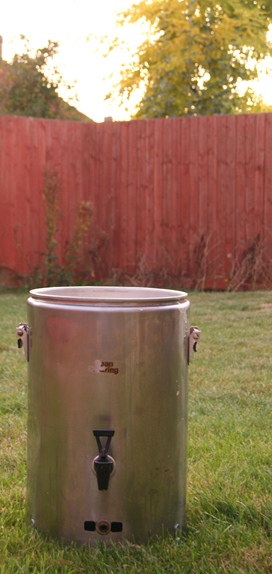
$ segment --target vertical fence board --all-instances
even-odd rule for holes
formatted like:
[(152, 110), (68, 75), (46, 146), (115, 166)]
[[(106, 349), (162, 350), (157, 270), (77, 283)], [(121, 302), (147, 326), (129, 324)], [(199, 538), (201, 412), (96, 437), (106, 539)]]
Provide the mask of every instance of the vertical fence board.
[(255, 217), (254, 185), (255, 185), (255, 115), (247, 115), (246, 118), (245, 151), (246, 157), (246, 164), (245, 166), (246, 174), (246, 239), (248, 244), (251, 244), (254, 239)]
[(180, 123), (181, 128), (180, 141), (181, 152), (180, 165), (180, 221), (182, 241), (183, 267), (182, 276), (189, 276), (190, 256), (188, 247), (190, 239), (189, 235), (190, 225), (190, 200), (191, 202), (190, 193), (190, 141), (189, 122), (186, 121), (186, 118), (181, 118)]
[(119, 236), (118, 232), (120, 225), (120, 210), (117, 208), (118, 204), (118, 199), (120, 195), (120, 165), (121, 143), (121, 122), (114, 122), (112, 125), (112, 133), (111, 168), (112, 172), (111, 187), (110, 191), (111, 195), (111, 202), (110, 206), (111, 212), (111, 219), (110, 228), (106, 230), (100, 230), (100, 233), (104, 234), (104, 241), (105, 247), (103, 250), (104, 265), (110, 269), (112, 275), (116, 274), (116, 270), (119, 266), (118, 256), (119, 254)]
[(7, 162), (6, 169), (6, 192), (10, 195), (9, 208), (9, 224), (7, 218), (6, 225), (6, 231), (8, 239), (8, 247), (11, 253), (11, 260), (9, 266), (14, 268), (16, 264), (16, 252), (19, 245), (20, 255), (24, 259), (26, 244), (28, 240), (28, 228), (24, 233), (24, 220), (26, 208), (25, 188), (22, 185), (24, 175), (22, 167), (24, 157), (27, 153), (27, 141), (21, 139), (21, 134), (23, 122), (18, 122), (18, 118), (14, 117), (7, 118), (8, 138), (7, 154), (6, 158)]
[(264, 178), (264, 232), (265, 242), (268, 249), (270, 260), (271, 262), (271, 249), (272, 233), (271, 229), (272, 215), (272, 163), (271, 159), (272, 139), (272, 114), (266, 114), (265, 131), (265, 155)]
[(137, 197), (137, 191), (138, 187), (137, 182), (138, 167), (137, 158), (137, 122), (131, 121), (128, 125), (128, 151), (127, 149), (128, 159), (127, 187), (126, 196), (126, 216), (127, 220), (126, 229), (126, 240), (127, 244), (126, 249), (126, 267), (127, 271), (132, 273), (135, 272), (135, 266), (137, 259), (136, 241), (137, 229), (137, 220), (138, 216), (136, 207)]
[[(91, 187), (89, 198), (94, 204), (95, 209), (92, 224), (93, 229), (92, 234), (92, 245), (93, 263), (95, 266), (95, 273), (98, 262), (99, 256), (99, 250), (102, 249), (101, 264), (110, 266), (112, 265), (111, 256), (106, 245), (108, 246), (112, 240), (114, 229), (114, 221), (113, 214), (115, 213), (114, 202), (114, 190), (113, 185), (115, 169), (114, 160), (114, 149), (113, 145), (114, 139), (114, 124), (110, 121), (106, 121), (102, 129), (102, 124), (94, 126), (94, 138), (93, 145), (96, 156), (94, 165), (92, 167), (96, 174), (96, 178)], [(85, 126), (88, 132), (88, 125)], [(99, 145), (99, 150), (96, 146)]]
[(195, 278), (198, 270), (198, 259), (199, 243), (201, 236), (199, 226), (199, 179), (198, 175), (199, 163), (199, 117), (193, 117), (190, 126), (189, 168), (189, 229), (188, 244), (187, 248), (189, 253), (189, 267), (188, 272), (189, 276)]
[(242, 115), (236, 118), (237, 125), (236, 146), (236, 243), (234, 256), (234, 260), (237, 258), (237, 253), (245, 247), (246, 233), (246, 156), (245, 149), (246, 127), (246, 115)]
[(180, 138), (180, 124), (171, 120), (171, 144), (172, 142), (171, 151), (172, 158), (171, 173), (171, 192), (170, 196), (171, 204), (171, 221), (170, 244), (170, 252), (168, 258), (168, 273), (177, 273), (181, 274), (182, 266), (182, 257), (180, 215)]
[(229, 188), (228, 187), (228, 170), (227, 145), (228, 130), (227, 127), (227, 119), (224, 115), (223, 121), (217, 122), (217, 143), (218, 180), (217, 178), (218, 188), (217, 217), (218, 233), (225, 240), (219, 244), (219, 251), (220, 255), (218, 263), (218, 270), (220, 275), (224, 274), (224, 269), (226, 262), (226, 252), (225, 247), (227, 228), (229, 224), (228, 217), (228, 212), (227, 208)]
[(175, 232), (172, 231), (172, 241), (174, 256), (174, 263), (171, 262), (171, 268), (181, 276), (183, 269), (183, 253), (182, 242), (183, 234), (182, 220), (181, 190), (181, 126), (180, 122), (176, 126), (172, 122), (173, 140), (173, 228)]
[(105, 176), (104, 169), (105, 166), (104, 161), (104, 148), (103, 150), (104, 142), (104, 126), (101, 124), (97, 124), (96, 128), (95, 141), (95, 169), (96, 173), (95, 182), (95, 186), (92, 195), (95, 207), (95, 217), (100, 229), (104, 229), (105, 225), (104, 200), (104, 180)]
[(160, 253), (161, 242), (162, 238), (161, 236), (162, 218), (162, 201), (163, 197), (162, 174), (162, 146), (161, 144), (162, 140), (162, 136), (163, 120), (159, 119), (154, 122), (154, 159), (155, 163), (154, 168), (154, 233), (153, 238), (155, 250), (155, 259), (159, 261)]
[(208, 189), (207, 194), (207, 238), (209, 255), (207, 265), (208, 263), (207, 276), (207, 286), (212, 287), (214, 286), (214, 279), (213, 275), (217, 274), (220, 255), (220, 239), (221, 235), (218, 231), (217, 213), (218, 205), (217, 164), (217, 116), (209, 116), (207, 120), (207, 185)]
[(235, 188), (236, 172), (236, 119), (235, 115), (226, 116), (226, 175), (225, 195), (226, 217), (225, 237), (224, 264), (223, 269), (225, 276), (224, 280), (227, 282), (232, 270), (233, 255), (235, 247), (235, 221), (236, 217), (235, 202), (235, 198), (236, 192)]
[(136, 163), (137, 167), (135, 197), (131, 198), (130, 208), (136, 223), (136, 233), (135, 238), (136, 242), (135, 251), (137, 267), (137, 272), (142, 274), (142, 270), (146, 264), (145, 259), (149, 259), (149, 253), (146, 249), (145, 241), (146, 237), (146, 205), (145, 182), (146, 172), (145, 174), (146, 160), (146, 140), (145, 133), (146, 121), (144, 120), (140, 122), (133, 122), (133, 126), (135, 130), (135, 137)]
[(111, 168), (110, 170), (111, 162), (111, 157), (112, 143), (111, 138), (112, 126), (112, 122), (107, 121), (103, 127), (103, 130), (99, 125), (99, 131), (101, 131), (101, 152), (100, 150), (101, 158), (100, 188), (99, 195), (99, 223), (102, 229), (110, 229), (110, 215), (109, 211), (110, 199), (111, 177)]
[(154, 134), (154, 120), (146, 122), (146, 138), (147, 142), (146, 151), (146, 217), (146, 248), (148, 251), (150, 261), (154, 261), (156, 256), (156, 248), (154, 240), (154, 227), (155, 229), (154, 210), (155, 193), (154, 184), (155, 163)]
[(171, 130), (172, 120), (170, 119), (163, 123), (163, 138), (162, 143), (163, 147), (162, 151), (163, 181), (162, 210), (162, 238), (163, 252), (161, 256), (162, 258), (162, 264), (164, 264), (165, 257), (165, 253), (170, 253), (170, 236), (171, 232), (172, 210), (172, 202), (173, 204), (172, 193), (171, 171), (172, 163), (172, 153)]
[(263, 231), (264, 221), (264, 173), (265, 151), (265, 121), (266, 117), (265, 114), (261, 114), (256, 117), (256, 127), (255, 150), (256, 159), (255, 168), (254, 194), (255, 216), (254, 220), (255, 222), (254, 236), (256, 236)]
[(120, 155), (119, 162), (120, 184), (117, 196), (116, 208), (119, 216), (118, 219), (118, 225), (116, 229), (116, 234), (118, 238), (118, 268), (125, 269), (127, 260), (126, 240), (127, 236), (127, 231), (129, 222), (127, 220), (127, 202), (128, 204), (127, 188), (128, 155), (128, 135), (129, 123), (120, 124)]
[(208, 211), (208, 179), (207, 161), (208, 155), (208, 137), (207, 133), (208, 123), (208, 116), (203, 118), (204, 121), (201, 122), (201, 128), (199, 131), (199, 166), (198, 173), (199, 205), (199, 233), (205, 235), (206, 235), (207, 231)]

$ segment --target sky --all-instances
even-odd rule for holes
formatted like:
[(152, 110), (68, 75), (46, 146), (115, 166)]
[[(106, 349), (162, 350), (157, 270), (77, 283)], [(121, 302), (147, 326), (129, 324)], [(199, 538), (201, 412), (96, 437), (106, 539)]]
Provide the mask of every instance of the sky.
[[(0, 34), (3, 38), (3, 59), (10, 61), (14, 53), (20, 51), (18, 40), (21, 33), (28, 38), (31, 46), (35, 49), (46, 46), (48, 39), (59, 42), (60, 46), (59, 54), (54, 61), (67, 82), (75, 83), (78, 99), (75, 105), (80, 111), (98, 122), (103, 122), (105, 117), (111, 117), (115, 120), (127, 120), (131, 117), (129, 111), (115, 103), (105, 100), (105, 96), (110, 90), (114, 81), (118, 81), (118, 74), (121, 64), (129, 55), (125, 52), (118, 51), (113, 53), (108, 57), (104, 57), (105, 48), (99, 43), (99, 38), (106, 35), (113, 38), (116, 33), (116, 18), (118, 11), (127, 10), (134, 0), (47, 0), (43, 3), (39, 0), (0, 0), (1, 9), (0, 28)], [(255, 90), (262, 94), (267, 103), (272, 104), (272, 65), (269, 77), (265, 73)], [(135, 26), (133, 34), (131, 28), (123, 37), (128, 40), (133, 50), (142, 39), (140, 27)]]
[[(13, 54), (20, 51), (22, 46), (18, 40), (21, 34), (28, 38), (31, 46), (35, 49), (44, 47), (49, 39), (60, 43), (59, 55), (53, 60), (65, 79), (73, 84), (76, 80), (76, 89), (79, 101), (74, 104), (82, 112), (96, 121), (101, 122), (107, 117), (111, 116), (116, 120), (125, 120), (130, 118), (129, 113), (122, 107), (104, 100), (111, 88), (114, 80), (109, 79), (111, 74), (117, 79), (121, 63), (124, 56), (120, 51), (106, 58), (102, 55), (105, 51), (99, 40), (102, 36), (107, 35), (114, 37), (116, 31), (115, 26), (118, 11), (124, 10), (132, 4), (133, 0), (47, 0), (43, 3), (39, 0), (0, 0), (1, 9), (0, 26), (0, 34), (3, 38), (2, 55), (4, 60), (11, 61)], [(134, 35), (130, 36), (130, 43), (135, 47), (142, 36), (136, 26)]]

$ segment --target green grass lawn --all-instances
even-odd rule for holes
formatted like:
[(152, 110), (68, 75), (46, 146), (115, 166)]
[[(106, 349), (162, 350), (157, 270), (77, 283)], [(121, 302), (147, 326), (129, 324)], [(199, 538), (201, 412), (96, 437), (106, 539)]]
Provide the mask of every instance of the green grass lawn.
[(191, 324), (198, 324), (201, 329), (201, 342), (190, 366), (189, 381), (188, 473), (187, 496), (187, 527), (180, 539), (174, 540), (170, 537), (142, 546), (125, 543), (105, 547), (101, 544), (97, 549), (66, 547), (56, 541), (44, 538), (27, 523), (25, 515), (26, 467), (26, 422), (27, 370), (23, 351), (17, 350), (15, 329), (19, 322), (26, 320), (26, 293), (0, 291), (0, 310), (1, 460), (0, 493), (1, 499), (0, 547), (0, 574), (35, 573), (67, 574), (82, 573), (197, 573), (201, 574), (238, 573), (272, 573), (272, 388), (271, 380), (272, 364), (272, 292), (236, 293), (190, 293), (191, 309)]

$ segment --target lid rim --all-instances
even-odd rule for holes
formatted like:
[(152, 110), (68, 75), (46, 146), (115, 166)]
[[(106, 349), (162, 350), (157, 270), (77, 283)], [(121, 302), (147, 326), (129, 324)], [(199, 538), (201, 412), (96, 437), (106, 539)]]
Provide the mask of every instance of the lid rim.
[(147, 287), (123, 287), (97, 286), (75, 287), (71, 286), (69, 287), (50, 287), (34, 289), (30, 290), (30, 295), (36, 300), (66, 302), (77, 302), (101, 304), (109, 303), (114, 304), (149, 303), (178, 301), (186, 299), (188, 293), (176, 290)]

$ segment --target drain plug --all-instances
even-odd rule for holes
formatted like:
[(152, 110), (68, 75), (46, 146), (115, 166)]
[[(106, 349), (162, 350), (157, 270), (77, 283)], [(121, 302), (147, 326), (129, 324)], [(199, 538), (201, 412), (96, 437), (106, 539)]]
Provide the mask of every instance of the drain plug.
[(101, 535), (105, 535), (109, 533), (111, 529), (111, 527), (110, 523), (106, 520), (101, 520), (96, 523), (96, 531)]

